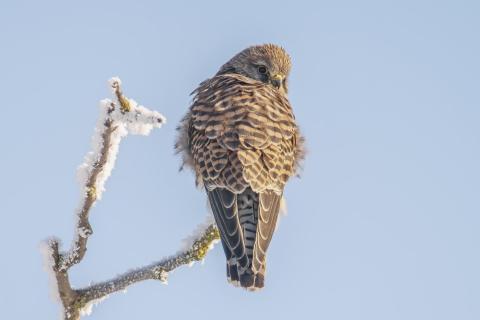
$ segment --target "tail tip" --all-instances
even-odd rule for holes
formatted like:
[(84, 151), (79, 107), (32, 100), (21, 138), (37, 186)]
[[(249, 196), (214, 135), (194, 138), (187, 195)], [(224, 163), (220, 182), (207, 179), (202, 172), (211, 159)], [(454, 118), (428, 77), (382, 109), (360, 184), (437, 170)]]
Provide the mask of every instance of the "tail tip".
[(244, 273), (240, 275), (240, 282), (241, 286), (247, 289), (254, 286), (255, 279), (255, 275), (254, 274), (245, 272), (246, 273)]
[(263, 273), (257, 273), (255, 277), (255, 283), (254, 285), (256, 289), (262, 289), (264, 286), (264, 282), (265, 278)]
[(233, 285), (237, 287), (241, 286), (240, 285), (240, 281), (236, 264), (229, 261), (228, 263), (227, 261), (227, 281)]
[(252, 291), (250, 292), (261, 290), (264, 286), (264, 274), (259, 272), (255, 274), (251, 273), (245, 273), (240, 275), (240, 286), (247, 290), (248, 291)]

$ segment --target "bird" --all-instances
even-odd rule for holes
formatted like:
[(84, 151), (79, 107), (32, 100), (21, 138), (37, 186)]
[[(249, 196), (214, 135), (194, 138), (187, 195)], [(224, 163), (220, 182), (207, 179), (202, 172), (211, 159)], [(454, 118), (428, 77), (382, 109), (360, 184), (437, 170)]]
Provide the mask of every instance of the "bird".
[(176, 152), (182, 155), (182, 168), (189, 167), (195, 172), (197, 186), (205, 189), (214, 218), (220, 232), (220, 237), (227, 261), (227, 280), (234, 285), (253, 291), (263, 288), (265, 283), (266, 254), (275, 230), (286, 184), (290, 177), (297, 175), (304, 156), (304, 142), (288, 99), (288, 79), (291, 68), (291, 60), (284, 48), (274, 44), (262, 44), (248, 47), (223, 64), (214, 76), (202, 82), (191, 94), (193, 98), (190, 107), (177, 128)]

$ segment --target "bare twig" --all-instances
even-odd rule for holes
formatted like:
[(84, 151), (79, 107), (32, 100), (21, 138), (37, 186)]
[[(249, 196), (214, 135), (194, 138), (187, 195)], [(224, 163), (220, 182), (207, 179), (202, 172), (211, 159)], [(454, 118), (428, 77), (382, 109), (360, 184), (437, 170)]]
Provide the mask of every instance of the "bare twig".
[(87, 242), (93, 231), (88, 219), (90, 211), (97, 200), (101, 198), (105, 183), (113, 167), (121, 138), (129, 133), (146, 135), (153, 127), (159, 127), (165, 122), (165, 118), (160, 114), (138, 105), (135, 101), (124, 96), (121, 89), (121, 81), (117, 78), (112, 78), (109, 82), (117, 99), (117, 103), (107, 100), (101, 102), (102, 113), (94, 138), (94, 151), (88, 154), (85, 163), (79, 168), (84, 177), (81, 182), (82, 196), (80, 207), (77, 213), (76, 231), (71, 248), (66, 252), (60, 252), (60, 242), (55, 237), (44, 242), (44, 254), (54, 285), (55, 294), (59, 299), (63, 307), (63, 318), (78, 320), (84, 314), (88, 314), (92, 305), (112, 293), (123, 290), (127, 287), (140, 281), (151, 279), (166, 283), (169, 272), (185, 264), (189, 264), (203, 259), (208, 251), (219, 238), (219, 234), (215, 224), (211, 222), (202, 228), (189, 248), (170, 257), (163, 259), (156, 263), (127, 272), (110, 280), (78, 289), (73, 289), (69, 281), (68, 272), (72, 266), (81, 262), (87, 251)]

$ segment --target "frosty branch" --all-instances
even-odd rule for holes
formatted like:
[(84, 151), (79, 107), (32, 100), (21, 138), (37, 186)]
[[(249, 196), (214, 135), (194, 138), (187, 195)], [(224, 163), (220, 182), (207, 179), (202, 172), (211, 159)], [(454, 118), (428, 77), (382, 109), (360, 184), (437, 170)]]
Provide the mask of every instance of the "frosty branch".
[(63, 307), (63, 318), (77, 320), (83, 315), (89, 313), (93, 304), (98, 302), (112, 293), (123, 290), (127, 287), (140, 281), (152, 279), (166, 283), (169, 272), (180, 266), (202, 260), (208, 251), (219, 238), (219, 234), (214, 223), (210, 221), (199, 228), (185, 249), (174, 255), (152, 264), (129, 271), (110, 280), (75, 290), (70, 284), (68, 272), (71, 267), (81, 262), (86, 253), (88, 240), (93, 231), (89, 221), (90, 210), (101, 197), (104, 190), (104, 186), (114, 166), (121, 139), (129, 134), (137, 134), (148, 135), (153, 128), (159, 128), (166, 120), (161, 114), (139, 105), (133, 100), (126, 97), (122, 92), (120, 79), (112, 78), (109, 82), (115, 96), (115, 101), (107, 99), (100, 101), (100, 115), (93, 139), (93, 150), (86, 155), (85, 161), (79, 168), (78, 173), (81, 190), (81, 198), (79, 208), (77, 212), (76, 232), (70, 249), (64, 253), (60, 249), (60, 241), (56, 238), (51, 238), (44, 242), (42, 247), (46, 265), (52, 279), (54, 293)]

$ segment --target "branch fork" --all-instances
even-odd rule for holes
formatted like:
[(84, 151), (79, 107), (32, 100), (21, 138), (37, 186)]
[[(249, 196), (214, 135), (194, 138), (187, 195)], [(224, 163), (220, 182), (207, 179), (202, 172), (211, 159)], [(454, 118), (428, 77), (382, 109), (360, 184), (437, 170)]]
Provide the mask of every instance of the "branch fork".
[(167, 121), (160, 113), (148, 109), (138, 104), (132, 99), (126, 98), (121, 89), (121, 82), (119, 78), (111, 78), (109, 84), (117, 101), (106, 99), (101, 101), (100, 105), (101, 113), (93, 138), (93, 150), (86, 155), (84, 163), (79, 167), (78, 172), (81, 188), (81, 198), (79, 208), (77, 212), (76, 232), (70, 249), (64, 252), (60, 250), (61, 244), (59, 239), (53, 237), (43, 242), (41, 247), (46, 262), (45, 266), (51, 277), (54, 294), (63, 307), (63, 320), (78, 320), (83, 315), (90, 314), (92, 306), (100, 302), (112, 293), (124, 290), (129, 286), (140, 281), (152, 279), (167, 284), (169, 272), (183, 265), (188, 265), (204, 259), (207, 253), (219, 239), (219, 232), (210, 216), (206, 224), (201, 226), (188, 247), (176, 254), (149, 265), (134, 269), (109, 280), (78, 289), (73, 289), (70, 283), (68, 272), (72, 266), (81, 262), (87, 251), (87, 243), (93, 231), (89, 221), (90, 210), (101, 197), (104, 190), (104, 186), (113, 169), (121, 139), (129, 134), (135, 134), (148, 135), (153, 128), (158, 128)]

